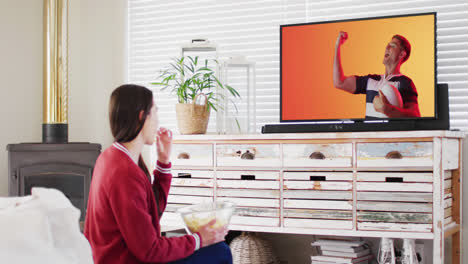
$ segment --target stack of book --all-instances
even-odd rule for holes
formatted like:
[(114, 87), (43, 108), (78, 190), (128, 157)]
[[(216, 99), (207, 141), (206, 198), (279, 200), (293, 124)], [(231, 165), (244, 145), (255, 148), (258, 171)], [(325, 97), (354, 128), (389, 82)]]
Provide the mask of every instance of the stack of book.
[(370, 263), (370, 261), (373, 257), (368, 246), (365, 241), (353, 240), (345, 240), (323, 239), (319, 239), (310, 245), (320, 247), (321, 255), (315, 256), (311, 256), (312, 264), (325, 264), (336, 263), (365, 264)]

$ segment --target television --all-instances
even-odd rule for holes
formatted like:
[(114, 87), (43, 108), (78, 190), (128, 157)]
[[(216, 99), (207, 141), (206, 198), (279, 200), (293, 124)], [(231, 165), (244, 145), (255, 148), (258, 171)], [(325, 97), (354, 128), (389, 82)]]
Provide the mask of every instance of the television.
[(392, 130), (408, 130), (419, 129), (417, 124), (423, 124), (422, 129), (439, 129), (446, 128), (434, 123), (433, 127), (428, 123), (435, 122), (442, 117), (438, 114), (436, 41), (436, 12), (365, 18), (282, 25), (280, 27), (280, 125), (267, 125), (262, 128), (262, 133), (289, 132)]

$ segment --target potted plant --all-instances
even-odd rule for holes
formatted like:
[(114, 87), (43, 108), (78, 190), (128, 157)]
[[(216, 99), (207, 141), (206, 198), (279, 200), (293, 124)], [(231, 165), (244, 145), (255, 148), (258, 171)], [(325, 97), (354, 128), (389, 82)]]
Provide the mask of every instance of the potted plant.
[[(206, 133), (210, 112), (212, 110), (216, 111), (223, 108), (223, 103), (226, 99), (221, 90), (222, 88), (234, 97), (240, 97), (239, 93), (232, 87), (226, 84), (222, 84), (216, 76), (216, 71), (210, 67), (209, 62), (213, 62), (217, 66), (219, 61), (206, 59), (201, 63), (198, 57), (183, 56), (179, 58), (174, 58), (170, 65), (169, 69), (163, 70), (157, 78), (157, 82), (150, 83), (154, 85), (162, 86), (161, 90), (170, 89), (170, 92), (176, 94), (179, 102), (176, 106), (176, 111), (178, 127), (181, 134), (202, 134)], [(197, 104), (198, 97), (204, 97), (204, 104)], [(237, 111), (236, 105), (231, 101)]]

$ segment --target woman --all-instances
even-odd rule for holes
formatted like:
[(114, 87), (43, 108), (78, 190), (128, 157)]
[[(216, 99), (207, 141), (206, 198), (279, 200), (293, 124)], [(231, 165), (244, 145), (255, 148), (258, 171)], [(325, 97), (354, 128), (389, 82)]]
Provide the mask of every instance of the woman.
[[(85, 225), (85, 235), (91, 244), (95, 264), (138, 263), (192, 263), (232, 263), (232, 257), (228, 246), (223, 242), (227, 229), (211, 230), (208, 223), (196, 234), (168, 238), (160, 236), (160, 216), (165, 209), (172, 176), (170, 172), (170, 155), (172, 143), (172, 132), (164, 128), (158, 128), (157, 108), (154, 104), (152, 92), (145, 87), (134, 85), (122, 85), (112, 92), (109, 108), (110, 127), (114, 138), (114, 144), (105, 150), (97, 159), (90, 188)], [(141, 156), (143, 146), (153, 144), (155, 137), (158, 157), (153, 184), (148, 170)]]

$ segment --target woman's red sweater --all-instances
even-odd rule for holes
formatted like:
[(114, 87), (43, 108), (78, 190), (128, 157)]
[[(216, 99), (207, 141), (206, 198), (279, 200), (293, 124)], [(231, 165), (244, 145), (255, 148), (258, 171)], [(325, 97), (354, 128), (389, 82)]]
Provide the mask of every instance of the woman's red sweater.
[[(107, 149), (97, 158), (90, 187), (84, 233), (91, 245), (95, 264), (104, 264), (160, 263), (164, 263), (184, 258), (190, 255), (199, 248), (201, 241), (199, 234), (167, 238), (161, 236), (160, 231), (159, 216), (157, 210), (156, 201), (150, 181), (145, 174), (130, 157), (128, 150), (120, 144), (116, 143)], [(157, 201), (161, 212), (165, 210), (172, 177), (170, 170), (171, 165), (158, 162), (154, 174), (154, 188), (158, 189)]]

